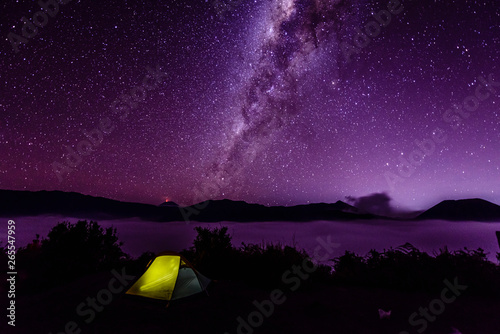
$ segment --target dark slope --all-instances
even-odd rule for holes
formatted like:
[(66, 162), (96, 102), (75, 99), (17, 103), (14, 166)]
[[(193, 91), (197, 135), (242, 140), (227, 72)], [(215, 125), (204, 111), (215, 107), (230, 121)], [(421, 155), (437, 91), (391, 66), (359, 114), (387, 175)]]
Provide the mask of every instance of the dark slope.
[(259, 204), (251, 204), (241, 201), (222, 200), (214, 201), (211, 200), (198, 204), (198, 210), (196, 206), (192, 206), (181, 209), (189, 219), (201, 221), (220, 221), (224, 220), (245, 222), (256, 221), (300, 221), (323, 220), (337, 220), (370, 219), (378, 217), (370, 214), (356, 214), (356, 208), (340, 201), (333, 204), (320, 203), (288, 207), (280, 206), (267, 207)]
[[(26, 191), (22, 191), (0, 190), (0, 214), (4, 216), (22, 216), (48, 214), (57, 214), (77, 217), (100, 218), (113, 218), (140, 217), (146, 219), (151, 219), (162, 216), (167, 208), (162, 208), (152, 205), (136, 203), (123, 202), (100, 197), (95, 197), (73, 192), (51, 191), (40, 191), (36, 192)], [(169, 208), (173, 211), (180, 211), (176, 208)]]
[[(319, 203), (287, 207), (281, 206), (268, 207), (263, 205), (247, 203), (243, 201), (221, 200), (211, 200), (191, 206), (178, 208), (174, 202), (157, 206), (153, 205), (118, 201), (100, 197), (95, 197), (72, 192), (50, 191), (40, 191), (36, 192), (26, 191), (0, 190), (0, 216), (8, 217), (50, 214), (95, 219), (113, 219), (137, 217), (145, 220), (162, 222), (187, 220), (208, 222), (227, 221), (249, 222), (254, 221), (301, 221), (324, 220), (345, 220), (383, 218), (388, 219), (370, 214), (362, 214), (354, 207), (341, 201), (334, 203)], [(481, 199), (468, 199), (464, 200), (448, 200), (440, 203), (417, 216), (416, 220), (436, 219), (458, 221), (500, 221), (500, 206)]]
[(197, 205), (181, 208), (175, 206), (165, 205), (156, 206), (152, 205), (117, 201), (100, 197), (95, 197), (72, 192), (50, 191), (40, 191), (36, 192), (24, 191), (0, 190), (0, 216), (32, 216), (46, 214), (54, 214), (93, 219), (107, 219), (137, 217), (145, 220), (166, 222), (171, 221), (183, 221), (187, 216), (188, 220), (209, 222), (224, 221), (237, 221), (241, 222), (260, 221), (274, 221), (278, 220), (287, 221), (336, 220), (369, 219), (377, 217), (369, 214), (357, 214), (357, 209), (341, 201), (331, 204), (322, 203), (287, 207), (280, 206), (268, 207), (258, 204), (251, 204), (241, 201), (222, 200), (201, 202)]
[(466, 199), (462, 200), (447, 200), (438, 204), (419, 215), (416, 219), (422, 220), (427, 219), (437, 219), (457, 221), (500, 221), (500, 206), (481, 199)]

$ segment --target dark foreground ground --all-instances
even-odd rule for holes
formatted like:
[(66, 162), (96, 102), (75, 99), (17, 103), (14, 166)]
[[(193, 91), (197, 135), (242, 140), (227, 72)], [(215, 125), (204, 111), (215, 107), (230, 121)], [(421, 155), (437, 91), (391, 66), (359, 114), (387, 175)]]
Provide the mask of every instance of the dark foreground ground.
[[(136, 298), (121, 293), (114, 295), (112, 301), (96, 314), (95, 319), (88, 324), (89, 312), (82, 316), (77, 314), (76, 309), (79, 304), (86, 301), (87, 297), (95, 298), (99, 291), (106, 288), (112, 276), (108, 272), (85, 277), (72, 283), (30, 296), (17, 296), (15, 328), (6, 325), (7, 319), (3, 314), (0, 333), (191, 333), (238, 333), (238, 316), (246, 319), (256, 308), (251, 302), (269, 299), (270, 291), (248, 286), (242, 283), (223, 281), (212, 283), (209, 289), (209, 296), (201, 295), (171, 304), (167, 309), (165, 303)], [(429, 294), (402, 292), (389, 290), (352, 287), (321, 286), (303, 287), (294, 292), (284, 290), (286, 298), (258, 328), (240, 329), (239, 333), (283, 333), (398, 334), (403, 331), (419, 333), (409, 323), (407, 318), (421, 307), (428, 307), (430, 302), (441, 296)], [(423, 333), (452, 333), (451, 327), (458, 328), (462, 334), (500, 334), (500, 300), (487, 297), (471, 296), (466, 291), (453, 302), (446, 305), (444, 311), (431, 322)], [(391, 320), (379, 320), (378, 308), (392, 309)], [(6, 301), (6, 291), (1, 291), (2, 301)], [(73, 328), (69, 321), (74, 321)]]

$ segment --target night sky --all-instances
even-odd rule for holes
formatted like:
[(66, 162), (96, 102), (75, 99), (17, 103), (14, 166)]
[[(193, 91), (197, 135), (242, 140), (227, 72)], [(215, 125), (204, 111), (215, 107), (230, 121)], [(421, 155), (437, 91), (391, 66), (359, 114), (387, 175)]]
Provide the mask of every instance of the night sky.
[(226, 198), (270, 205), (329, 202), (384, 192), (401, 208), (424, 209), (442, 200), (478, 197), (500, 204), (500, 8), (497, 1), (368, 1), (328, 0), (112, 1), (75, 1), (47, 7), (48, 14), (37, 13), (37, 1), (5, 1), (1, 9), (1, 47), (0, 188), (22, 190), (55, 190), (70, 191), (122, 200), (158, 204), (167, 198), (183, 205), (205, 200)]

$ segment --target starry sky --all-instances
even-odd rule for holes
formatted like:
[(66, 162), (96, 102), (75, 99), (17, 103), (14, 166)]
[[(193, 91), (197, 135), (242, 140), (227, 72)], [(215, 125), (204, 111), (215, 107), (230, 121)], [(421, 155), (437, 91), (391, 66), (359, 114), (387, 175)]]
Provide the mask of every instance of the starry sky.
[(0, 15), (1, 46), (0, 189), (73, 191), (121, 200), (157, 204), (167, 199), (187, 205), (208, 199), (226, 198), (270, 205), (288, 205), (317, 202), (332, 202), (384, 192), (398, 208), (425, 209), (442, 200), (478, 197), (500, 204), (500, 8), (495, 1), (449, 0), (437, 1), (295, 0), (85, 1), (48, 2), (44, 9), (35, 1), (4, 1)]

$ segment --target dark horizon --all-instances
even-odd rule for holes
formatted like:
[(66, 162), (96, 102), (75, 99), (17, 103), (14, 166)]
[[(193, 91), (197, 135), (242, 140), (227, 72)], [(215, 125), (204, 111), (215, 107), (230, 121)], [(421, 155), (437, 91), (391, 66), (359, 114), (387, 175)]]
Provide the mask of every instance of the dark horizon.
[(315, 221), (319, 220), (336, 221), (369, 220), (436, 220), (500, 222), (500, 205), (481, 199), (446, 200), (435, 204), (426, 210), (414, 211), (404, 211), (392, 206), (390, 197), (386, 194), (373, 194), (359, 198), (347, 198), (347, 201), (338, 201), (331, 203), (313, 203), (288, 206), (267, 206), (243, 201), (221, 200), (211, 200), (189, 206), (183, 206), (171, 201), (154, 204), (120, 201), (103, 197), (96, 197), (75, 192), (47, 191), (32, 192), (28, 191), (0, 190), (0, 199), (2, 203), (0, 215), (6, 217), (10, 215), (19, 217), (27, 216), (53, 214), (65, 216), (96, 219), (127, 218), (136, 217), (148, 221), (168, 222), (183, 221), (188, 222), (192, 220), (202, 222), (227, 221), (248, 222), (283, 221)]
[[(356, 205), (346, 197), (332, 200), (331, 201), (311, 202), (310, 201), (284, 204), (283, 205), (257, 202), (227, 198), (213, 199), (209, 198), (205, 200), (188, 204), (181, 203), (172, 198), (164, 198), (157, 202), (155, 201), (148, 201), (134, 200), (134, 197), (130, 198), (123, 198), (119, 196), (115, 197), (111, 196), (111, 197), (89, 193), (85, 193), (77, 191), (65, 191), (56, 189), (52, 190), (41, 189), (37, 190), (17, 189), (8, 189), (2, 188), (0, 190), (23, 191), (34, 192), (47, 191), (49, 192), (53, 191), (73, 193), (89, 196), (103, 198), (122, 202), (144, 204), (157, 206), (167, 201), (169, 202), (173, 202), (181, 206), (194, 206), (205, 201), (215, 201), (228, 200), (237, 202), (238, 201), (242, 201), (249, 204), (257, 204), (269, 207), (278, 206), (289, 207), (301, 205), (318, 204), (333, 204), (339, 201), (356, 207)], [(406, 214), (426, 211), (427, 210), (444, 201), (456, 201), (477, 199), (486, 201), (500, 206), (500, 201), (497, 202), (478, 197), (471, 197), (463, 198), (458, 196), (455, 198), (443, 198), (434, 202), (427, 206), (419, 209), (412, 209), (407, 207), (403, 208), (397, 205), (394, 205), (393, 199), (389, 197), (387, 204), (393, 209), (402, 214)], [(359, 198), (353, 197), (353, 199), (359, 199), (368, 198), (375, 195), (386, 195), (386, 193), (375, 193), (364, 196), (360, 196)]]
[[(145, 204), (158, 206), (163, 203), (168, 199), (168, 202), (173, 202), (180, 205), (182, 204), (171, 198), (165, 198), (159, 202), (138, 200), (138, 201), (117, 197), (111, 197), (75, 191), (65, 191), (56, 189), (54, 190), (40, 189), (36, 190), (18, 189), (11, 189), (1, 188), (0, 190), (23, 191), (33, 192), (48, 191), (57, 191), (62, 192), (75, 193), (87, 196), (98, 197), (109, 199), (122, 202)], [(254, 202), (229, 198), (213, 199), (210, 198), (206, 201), (217, 201), (221, 200), (242, 201), (251, 204), (257, 204), (267, 206), (282, 206), (286, 207), (299, 205), (318, 204), (324, 203), (325, 204), (332, 204), (340, 201), (349, 204), (348, 195), (342, 199), (334, 199), (330, 201), (314, 202), (310, 202), (310, 201), (291, 204), (278, 205), (274, 205), (266, 203)], [(444, 198), (432, 204), (429, 206), (419, 210), (408, 210), (408, 212), (424, 211), (444, 201), (452, 201), (467, 200), (478, 199), (487, 201), (500, 206), (500, 202), (495, 202), (484, 198), (472, 197), (464, 198), (458, 197), (456, 198)], [(360, 198), (369, 197), (372, 195), (377, 195), (380, 193), (374, 193), (359, 197)], [(203, 201), (187, 204), (184, 206), (192, 206), (203, 202)]]
[(400, 209), (421, 210), (445, 199), (480, 198), (500, 204), (500, 150), (498, 100), (500, 85), (497, 38), (500, 33), (497, 4), (489, 2), (381, 1), (291, 0), (235, 3), (222, 9), (209, 2), (144, 3), (133, 0), (126, 5), (114, 0), (104, 5), (81, 2), (68, 3), (28, 40), (22, 36), (22, 16), (31, 19), (38, 6), (31, 2), (12, 3), (4, 9), (0, 25), (5, 34), (21, 36), (4, 40), (0, 47), (5, 88), (0, 135), (0, 148), (5, 154), (0, 167), (0, 187), (12, 189), (74, 191), (135, 202), (158, 203), (168, 198), (188, 205), (208, 199), (226, 198), (270, 205), (285, 205), (342, 200), (347, 196), (359, 197), (386, 192)]

